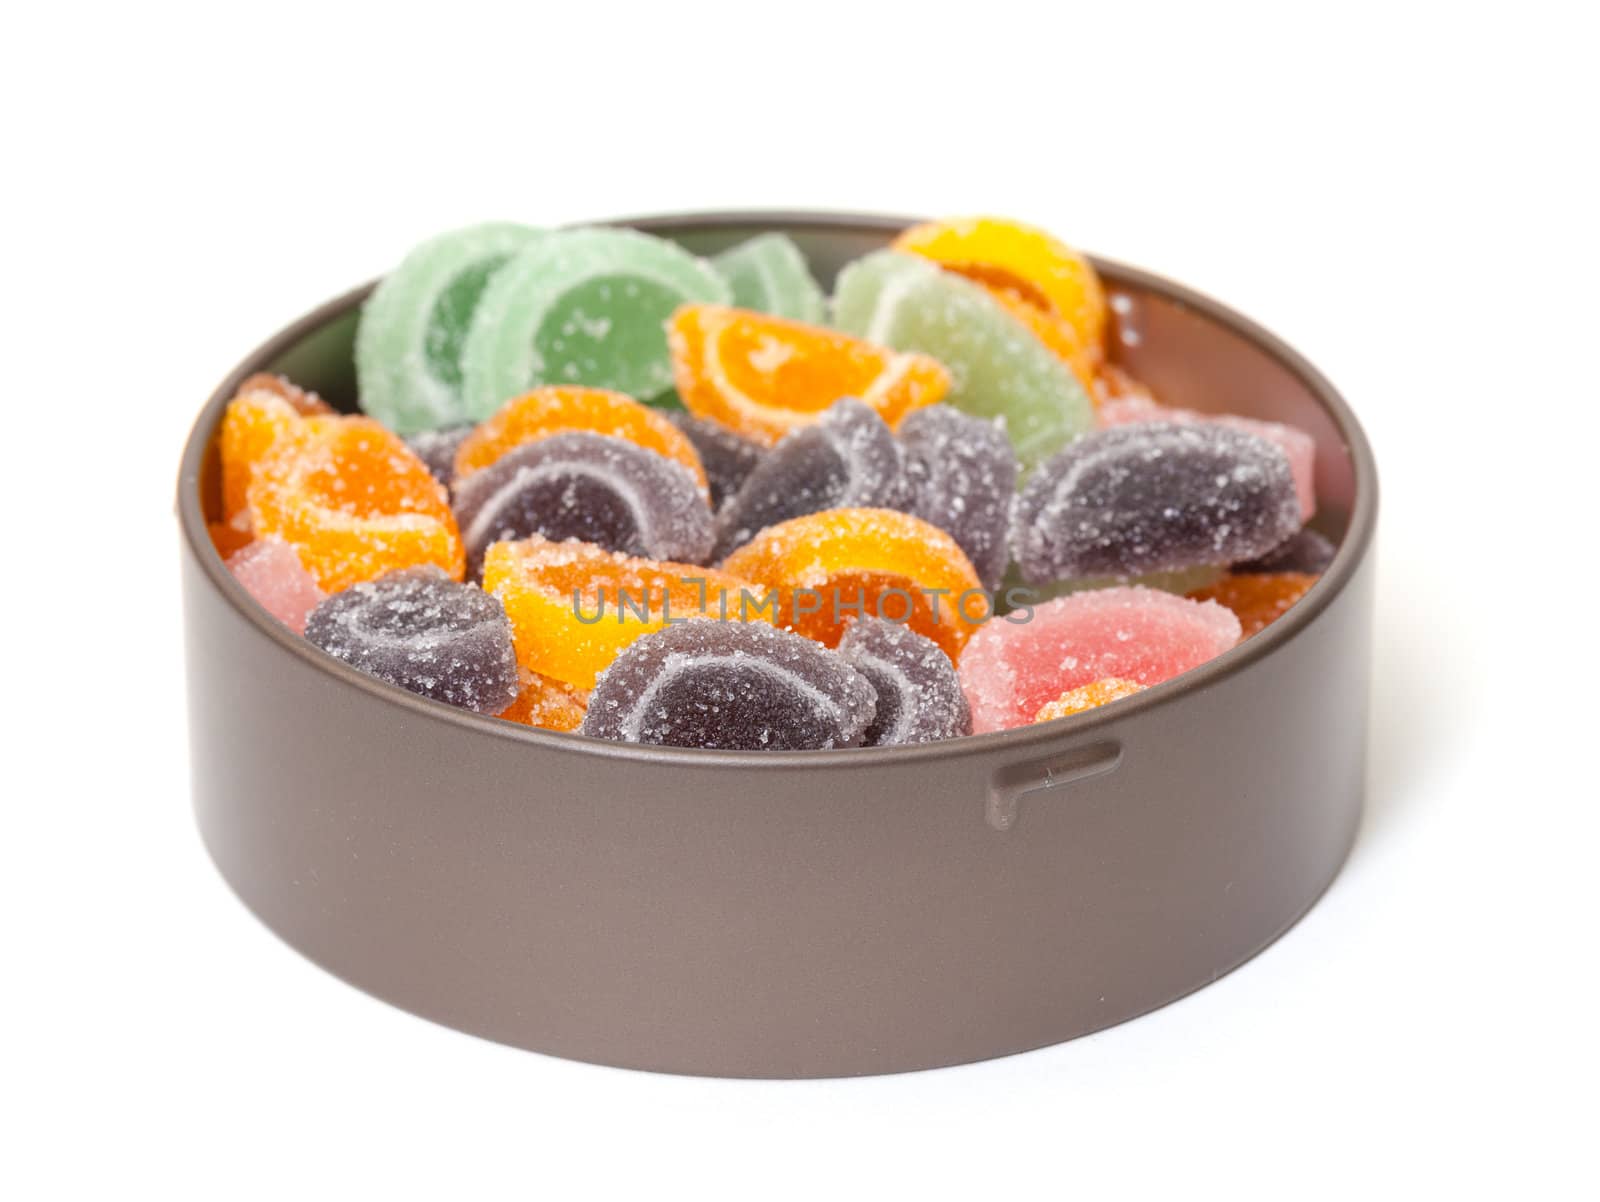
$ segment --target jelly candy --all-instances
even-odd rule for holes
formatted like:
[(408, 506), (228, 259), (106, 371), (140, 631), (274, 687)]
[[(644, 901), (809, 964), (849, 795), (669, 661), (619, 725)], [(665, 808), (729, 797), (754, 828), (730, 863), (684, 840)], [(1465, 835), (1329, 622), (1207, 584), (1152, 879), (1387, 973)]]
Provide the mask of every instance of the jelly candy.
[(1235, 574), (1293, 572), (1321, 575), (1332, 562), (1336, 553), (1335, 545), (1315, 530), (1306, 527), (1281, 544), (1255, 559), (1234, 564), (1230, 570)]
[(759, 608), (763, 589), (725, 573), (688, 564), (634, 558), (577, 541), (558, 542), (537, 538), (491, 544), (484, 558), (483, 585), (506, 605), (520, 662), (530, 670), (584, 688), (592, 687), (597, 675), (635, 638), (686, 618), (708, 615), (734, 620), (767, 618), (770, 613)]
[(770, 451), (718, 514), (714, 559), (722, 558), (770, 525), (818, 511), (848, 507), (904, 508), (909, 500), (900, 445), (878, 414), (857, 400), (847, 399), (835, 403), (813, 424), (795, 429)]
[(723, 561), (724, 571), (772, 588), (776, 623), (831, 646), (837, 645), (851, 617), (877, 616), (903, 622), (935, 642), (953, 659), (979, 622), (988, 616), (989, 599), (964, 553), (948, 534), (911, 515), (876, 507), (826, 510), (770, 526)]
[(490, 543), (536, 535), (555, 540), (574, 538), (612, 550), (653, 559), (704, 561), (709, 555), (713, 539), (712, 514), (694, 478), (684, 466), (622, 439), (589, 433), (562, 433), (525, 444), (457, 484), (454, 507), (465, 547), (468, 573), (475, 576)]
[(476, 587), (455, 582), (435, 567), (422, 567), (392, 572), (373, 580), (358, 583), (320, 603), (310, 616), (304, 633), (309, 642), (360, 671), (433, 700), (487, 714), (497, 714), (506, 709), (517, 695), (519, 678), (509, 622), (500, 601)]
[(798, 246), (786, 235), (766, 232), (711, 258), (712, 267), (730, 284), (733, 305), (815, 325), (825, 321), (825, 297), (812, 275)]
[(405, 439), (407, 445), (418, 458), (425, 464), (436, 479), (448, 488), (455, 480), (455, 459), (461, 444), (473, 433), (474, 427), (469, 424), (415, 434)]
[(1022, 621), (1017, 613), (988, 622), (972, 637), (959, 661), (959, 674), (973, 712), (974, 731), (981, 733), (1030, 724), (1043, 706), (1068, 691), (1111, 677), (1149, 686), (1164, 681), (1220, 655), (1239, 642), (1239, 620), (1220, 604), (1199, 602), (1151, 589), (1119, 587), (1061, 597), (1030, 609)]
[[(1104, 362), (1097, 368), (1092, 393), (1097, 406), (1101, 407), (1100, 420), (1102, 425), (1112, 424), (1106, 420), (1104, 406), (1120, 402), (1141, 402), (1145, 406), (1156, 406), (1157, 402), (1149, 387), (1119, 365)], [(1129, 413), (1138, 412), (1131, 407)]]
[(905, 473), (913, 494), (909, 511), (950, 534), (966, 553), (985, 588), (992, 590), (998, 586), (1009, 560), (1007, 532), (1019, 467), (1009, 439), (996, 423), (964, 414), (948, 406), (937, 406), (910, 414), (897, 431), (905, 454)]
[(1063, 693), (1060, 697), (1041, 708), (1033, 720), (1036, 723), (1067, 717), (1093, 709), (1144, 691), (1145, 686), (1132, 681), (1118, 678), (1105, 678)]
[(1086, 347), (1077, 331), (1070, 323), (1037, 305), (1017, 291), (989, 284), (985, 289), (1005, 310), (1025, 326), (1034, 336), (1067, 365), (1092, 402), (1097, 404), (1099, 399), (1097, 388), (1099, 349)]
[(865, 746), (923, 743), (971, 734), (971, 713), (952, 662), (939, 646), (903, 625), (876, 617), (854, 620), (839, 644), (839, 654), (872, 683), (877, 695), (877, 709), (862, 741)]
[(1020, 461), (1027, 466), (1039, 462), (1094, 425), (1093, 405), (1073, 371), (983, 287), (939, 268), (923, 258), (882, 250), (848, 264), (839, 276), (834, 299), (834, 322), (849, 333), (905, 351), (920, 351), (940, 361), (952, 375), (947, 401), (963, 411), (984, 418), (1003, 417)]
[(247, 533), (251, 527), (247, 511), (249, 483), (257, 466), (284, 433), (299, 427), (306, 417), (332, 416), (333, 410), (312, 393), (305, 392), (277, 375), (256, 374), (243, 381), (226, 408), (218, 437), (223, 499), (223, 521)]
[(1262, 438), (1280, 448), (1289, 460), (1294, 479), (1302, 521), (1309, 520), (1316, 508), (1314, 478), (1315, 444), (1311, 436), (1298, 428), (1284, 424), (1221, 414), (1214, 415), (1163, 406), (1150, 399), (1134, 396), (1102, 404), (1099, 413), (1100, 425), (1107, 428), (1145, 422), (1206, 422), (1230, 427)]
[(458, 424), (473, 416), (463, 400), (463, 349), (473, 318), (492, 278), (515, 255), (547, 237), (542, 231), (510, 223), (489, 223), (443, 234), (418, 246), (378, 286), (363, 307), (355, 348), (361, 409), (403, 435)]
[(703, 490), (707, 482), (699, 456), (691, 440), (665, 416), (623, 394), (602, 389), (578, 387), (543, 387), (510, 400), (467, 436), (456, 454), (456, 477), (463, 480), (523, 444), (555, 434), (581, 431), (624, 439), (677, 462), (688, 469)]
[(1083, 437), (1035, 471), (1019, 496), (1013, 515), (1012, 551), (1025, 581), (1035, 584), (1079, 576), (1135, 575), (1250, 558), (1278, 544), (1300, 527), (1299, 508), (1288, 460), (1278, 448), (1254, 435), (1213, 423), (1150, 423), (1099, 431)]
[(369, 418), (348, 417), (306, 422), (302, 428), (280, 439), (255, 470), (247, 494), (258, 534), (278, 537), (293, 546), (321, 588), (332, 593), (399, 568), (432, 563), (459, 580), (464, 568), (463, 548), (445, 490), (399, 437)]
[(819, 414), (843, 397), (857, 397), (892, 426), (908, 411), (940, 400), (948, 387), (949, 375), (941, 365), (924, 355), (899, 353), (838, 332), (754, 312), (715, 305), (688, 305), (676, 312), (668, 325), (676, 387), (690, 413), (714, 420), (763, 445), (773, 445), (792, 429), (816, 421)]
[(1243, 637), (1247, 638), (1259, 632), (1280, 617), (1316, 583), (1317, 576), (1297, 571), (1230, 575), (1214, 584), (1194, 591), (1189, 595), (1196, 600), (1217, 602), (1235, 613), (1241, 624)]
[(589, 699), (589, 691), (523, 669), (520, 674), (519, 692), (510, 706), (498, 715), (502, 719), (528, 726), (556, 731), (569, 732), (577, 730), (582, 724)]
[(272, 615), (298, 634), (304, 632), (307, 617), (326, 595), (303, 565), (293, 549), (278, 539), (267, 538), (254, 541), (228, 556), (226, 566), (248, 593)]
[(927, 257), (946, 269), (991, 287), (1008, 290), (1070, 324), (1083, 347), (1102, 347), (1108, 315), (1105, 294), (1096, 272), (1085, 257), (1044, 231), (1013, 220), (991, 217), (940, 220), (913, 226), (896, 238), (891, 249)]
[(1226, 565), (1209, 564), (1168, 572), (1154, 572), (1130, 576), (1124, 575), (1074, 578), (1058, 580), (1045, 585), (1030, 585), (1023, 580), (1019, 567), (1014, 562), (1008, 569), (999, 590), (999, 608), (1002, 613), (1024, 605), (1031, 605), (1076, 593), (1121, 586), (1144, 587), (1184, 596), (1224, 578), (1229, 569)]
[(709, 487), (712, 506), (718, 508), (737, 491), (765, 454), (766, 448), (739, 436), (718, 423), (696, 418), (684, 411), (668, 413), (668, 417), (690, 441), (699, 455)]
[(858, 746), (876, 708), (873, 685), (835, 653), (804, 638), (764, 625), (701, 620), (674, 625), (634, 641), (602, 675), (590, 701), (580, 733), (595, 737), (647, 744), (727, 750), (810, 750)]
[(650, 398), (673, 385), (663, 324), (678, 306), (691, 302), (725, 303), (732, 298), (727, 284), (705, 263), (667, 240), (622, 229), (584, 229), (555, 233), (513, 258), (492, 279), (477, 310), (462, 355), (465, 405), (471, 417), (487, 418), (508, 399), (543, 384), (584, 385), (615, 390), (633, 397)]

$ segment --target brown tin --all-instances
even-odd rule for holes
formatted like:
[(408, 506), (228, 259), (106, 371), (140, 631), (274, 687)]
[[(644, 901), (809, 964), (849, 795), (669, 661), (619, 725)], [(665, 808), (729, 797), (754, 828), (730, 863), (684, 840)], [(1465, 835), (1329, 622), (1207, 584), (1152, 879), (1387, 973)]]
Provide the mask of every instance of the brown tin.
[[(205, 843), (226, 880), (264, 923), (315, 962), (385, 1001), (473, 1034), (563, 1057), (653, 1070), (726, 1076), (813, 1077), (895, 1072), (972, 1061), (1054, 1044), (1138, 1016), (1208, 984), (1268, 946), (1313, 904), (1340, 868), (1359, 822), (1365, 779), (1376, 474), (1368, 442), (1346, 404), (1314, 368), (1271, 335), (1215, 302), (1144, 272), (1098, 261), (1133, 340), (1112, 354), (1171, 403), (1293, 423), (1317, 438), (1318, 528), (1341, 544), (1332, 568), (1288, 615), (1217, 660), (1138, 696), (1066, 721), (919, 747), (803, 753), (720, 753), (614, 744), (526, 728), (427, 702), (334, 662), (274, 621), (232, 580), (206, 535), (218, 496), (214, 432), (236, 384), (255, 371), (282, 372), (346, 409), (355, 401), (351, 347), (364, 287), (301, 319), (247, 356), (204, 406), (189, 437), (178, 482), (194, 804)], [(707, 254), (763, 228), (790, 233), (826, 284), (844, 261), (884, 244), (904, 221), (850, 214), (698, 214), (627, 221)]]

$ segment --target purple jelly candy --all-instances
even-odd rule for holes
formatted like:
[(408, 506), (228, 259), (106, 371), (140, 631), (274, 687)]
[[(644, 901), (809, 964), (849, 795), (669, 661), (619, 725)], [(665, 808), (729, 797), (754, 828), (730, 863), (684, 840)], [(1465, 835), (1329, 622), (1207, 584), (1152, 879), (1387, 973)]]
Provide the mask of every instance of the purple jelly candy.
[(739, 436), (717, 422), (696, 418), (685, 412), (667, 412), (667, 416), (692, 443), (699, 455), (708, 481), (713, 508), (719, 507), (728, 498), (734, 495), (765, 454), (766, 448)]
[(945, 404), (913, 411), (901, 423), (897, 432), (905, 454), (905, 474), (912, 491), (911, 513), (949, 533), (967, 554), (985, 589), (997, 589), (1009, 562), (1008, 534), (1010, 513), (1015, 493), (1018, 467), (1011, 440), (997, 423), (965, 414)]
[(810, 750), (859, 746), (877, 703), (873, 686), (837, 653), (803, 637), (758, 622), (744, 623), (702, 619), (679, 623), (637, 639), (601, 674), (589, 702), (581, 733), (614, 740), (671, 746), (737, 750)]
[(952, 661), (938, 645), (900, 623), (878, 618), (862, 618), (852, 623), (839, 645), (839, 654), (871, 682), (877, 694), (877, 711), (863, 738), (863, 746), (926, 743), (972, 733), (971, 711)]
[(682, 465), (628, 441), (585, 431), (548, 436), (521, 446), (459, 482), (453, 502), (472, 576), (479, 572), (483, 555), (491, 543), (540, 535), (553, 540), (577, 539), (632, 556), (692, 563), (704, 562), (712, 546), (712, 515), (693, 475)]
[(1129, 576), (1246, 560), (1272, 549), (1300, 528), (1300, 510), (1290, 464), (1282, 450), (1260, 437), (1220, 424), (1146, 423), (1087, 433), (1039, 467), (1026, 483), (1013, 512), (1012, 551), (1026, 583), (1041, 586), (1061, 579), (1101, 576)]
[(857, 400), (847, 398), (834, 403), (817, 421), (789, 433), (768, 452), (718, 514), (714, 559), (719, 561), (767, 526), (828, 509), (846, 507), (906, 508), (910, 492), (904, 476), (902, 452), (891, 431), (874, 410)]
[(1331, 563), (1336, 553), (1336, 546), (1324, 536), (1314, 530), (1306, 528), (1258, 558), (1233, 565), (1231, 571), (1237, 574), (1254, 574), (1292, 572), (1321, 575)]
[(405, 441), (410, 448), (423, 462), (438, 481), (448, 487), (453, 483), (456, 452), (462, 443), (474, 428), (470, 423), (437, 430), (427, 431), (410, 436)]
[(326, 599), (310, 614), (304, 634), (308, 641), (352, 667), (422, 696), (481, 713), (498, 714), (510, 704), (518, 692), (518, 670), (508, 618), (500, 601), (475, 586), (457, 583), (435, 567), (400, 570), (353, 586)]

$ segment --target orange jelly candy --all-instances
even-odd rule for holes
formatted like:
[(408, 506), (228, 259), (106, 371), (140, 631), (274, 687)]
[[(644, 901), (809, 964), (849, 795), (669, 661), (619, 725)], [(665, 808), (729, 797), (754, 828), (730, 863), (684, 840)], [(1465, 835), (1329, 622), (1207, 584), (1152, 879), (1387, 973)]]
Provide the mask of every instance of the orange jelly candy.
[(682, 464), (692, 473), (703, 491), (708, 487), (700, 457), (689, 439), (664, 415), (616, 391), (582, 387), (555, 386), (536, 389), (510, 401), (471, 432), (456, 451), (455, 476), (457, 481), (491, 464), (518, 446), (558, 433), (587, 432), (624, 439)]
[(946, 532), (910, 515), (888, 509), (850, 508), (822, 511), (768, 527), (724, 560), (723, 570), (772, 588), (777, 606), (776, 623), (832, 647), (837, 645), (850, 621), (859, 616), (878, 616), (901, 622), (939, 644), (953, 660), (978, 625), (988, 616), (989, 601), (967, 556)]
[(1114, 364), (1106, 363), (1100, 365), (1095, 374), (1090, 395), (1097, 406), (1119, 401), (1139, 401), (1155, 405), (1156, 399), (1149, 387), (1124, 369)]
[(284, 433), (300, 426), (307, 417), (331, 416), (335, 412), (315, 394), (304, 391), (278, 376), (263, 373), (251, 376), (242, 383), (227, 406), (219, 434), (224, 523), (248, 532), (248, 490), (253, 471)]
[(1034, 718), (1035, 723), (1044, 722), (1077, 714), (1141, 692), (1146, 686), (1133, 681), (1113, 677), (1102, 679), (1066, 692), (1060, 697), (1042, 707)]
[(906, 229), (893, 243), (894, 250), (923, 256), (994, 291), (998, 289), (1017, 294), (1040, 309), (1067, 322), (1077, 332), (1079, 345), (1097, 360), (1104, 343), (1107, 314), (1105, 294), (1095, 270), (1085, 257), (1044, 231), (1018, 222), (990, 216), (929, 222)]
[(592, 688), (598, 675), (635, 639), (684, 618), (709, 617), (742, 620), (759, 616), (747, 601), (760, 601), (758, 587), (727, 573), (693, 565), (635, 558), (575, 540), (558, 542), (535, 537), (491, 544), (484, 558), (483, 587), (501, 600), (510, 619), (518, 660), (526, 669), (581, 688)]
[(986, 291), (1014, 317), (1023, 323), (1038, 339), (1070, 368), (1092, 400), (1098, 403), (1096, 383), (1100, 355), (1097, 348), (1093, 351), (1084, 345), (1081, 337), (1074, 326), (1028, 299), (1020, 292), (1000, 286), (986, 285)]
[(521, 674), (520, 691), (510, 706), (498, 716), (504, 720), (538, 728), (567, 732), (574, 731), (582, 724), (588, 705), (589, 691), (524, 669)]
[(907, 412), (939, 401), (949, 389), (950, 377), (944, 366), (926, 355), (891, 350), (832, 330), (751, 311), (710, 304), (681, 306), (667, 324), (676, 389), (691, 414), (716, 421), (759, 444), (773, 445), (792, 429), (811, 423), (834, 402), (845, 397), (859, 398), (893, 427)]
[(1309, 590), (1318, 579), (1316, 575), (1293, 572), (1230, 575), (1211, 585), (1189, 592), (1189, 598), (1200, 601), (1215, 601), (1234, 612), (1242, 625), (1242, 637), (1246, 638), (1261, 631), (1282, 615)]
[(276, 536), (293, 546), (322, 589), (331, 594), (394, 569), (432, 564), (459, 581), (464, 573), (464, 552), (445, 489), (400, 438), (369, 417), (343, 417), (305, 424), (281, 437), (253, 472), (247, 495), (258, 534)]

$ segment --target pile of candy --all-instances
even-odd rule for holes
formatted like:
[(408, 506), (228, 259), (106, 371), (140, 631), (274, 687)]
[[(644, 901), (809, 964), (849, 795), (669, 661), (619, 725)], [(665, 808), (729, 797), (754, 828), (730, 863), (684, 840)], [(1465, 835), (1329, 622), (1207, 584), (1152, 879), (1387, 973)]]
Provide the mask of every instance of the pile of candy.
[(447, 234), (417, 248), (366, 302), (356, 346), (362, 416), (346, 416), (275, 376), (248, 379), (228, 406), (220, 432), (222, 511), (212, 536), (237, 580), (276, 618), (346, 664), (430, 699), (533, 726), (625, 741), (720, 749), (809, 749), (918, 743), (1060, 719), (1122, 699), (1216, 657), (1277, 618), (1315, 583), (1334, 550), (1304, 523), (1314, 512), (1311, 437), (1288, 426), (1167, 408), (1105, 357), (1110, 314), (1101, 284), (1086, 259), (1044, 232), (997, 218), (928, 223), (844, 268), (827, 299), (791, 239), (766, 233), (707, 261), (645, 233), (604, 228), (551, 232), (500, 223)]

